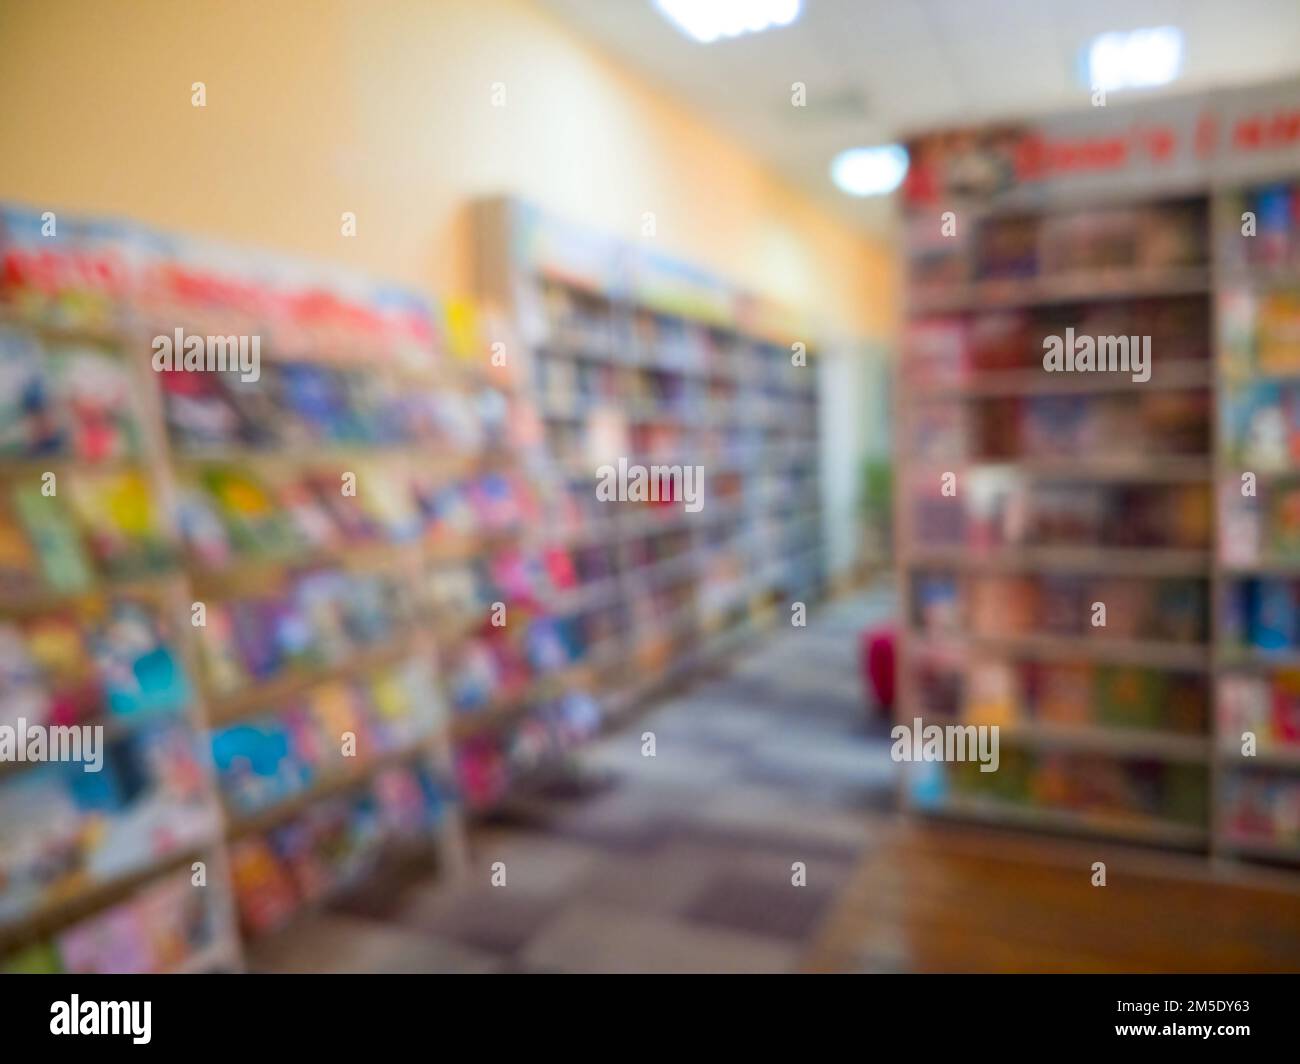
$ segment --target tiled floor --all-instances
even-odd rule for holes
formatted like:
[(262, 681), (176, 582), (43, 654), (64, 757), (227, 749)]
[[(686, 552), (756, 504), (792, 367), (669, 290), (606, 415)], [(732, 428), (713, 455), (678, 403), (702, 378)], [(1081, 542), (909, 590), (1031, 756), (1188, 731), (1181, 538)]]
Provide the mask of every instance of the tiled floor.
[[(610, 782), (586, 797), (530, 800), (507, 822), (474, 831), (469, 869), (459, 883), (429, 880), (376, 891), (290, 929), (256, 950), (254, 968), (283, 971), (397, 971), (772, 972), (799, 968), (833, 903), (877, 835), (893, 801), (894, 767), (888, 756), (887, 724), (869, 720), (856, 662), (857, 634), (866, 623), (888, 615), (891, 603), (883, 597), (842, 600), (813, 615), (807, 628), (777, 631), (742, 655), (727, 676), (707, 679), (582, 753), (582, 765)], [(642, 734), (655, 733), (655, 757), (642, 756)], [(505, 864), (505, 886), (490, 885), (495, 862)], [(805, 885), (794, 885), (796, 864), (804, 868)]]

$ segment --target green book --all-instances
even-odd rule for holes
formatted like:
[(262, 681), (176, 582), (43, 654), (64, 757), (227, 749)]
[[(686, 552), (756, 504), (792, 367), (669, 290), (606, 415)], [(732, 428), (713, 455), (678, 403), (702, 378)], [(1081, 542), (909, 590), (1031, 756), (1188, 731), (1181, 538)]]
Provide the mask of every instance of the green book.
[(46, 582), (54, 590), (67, 593), (85, 591), (93, 585), (94, 576), (75, 525), (59, 497), (44, 495), (39, 487), (25, 486), (14, 489), (14, 503), (20, 519), (38, 554)]

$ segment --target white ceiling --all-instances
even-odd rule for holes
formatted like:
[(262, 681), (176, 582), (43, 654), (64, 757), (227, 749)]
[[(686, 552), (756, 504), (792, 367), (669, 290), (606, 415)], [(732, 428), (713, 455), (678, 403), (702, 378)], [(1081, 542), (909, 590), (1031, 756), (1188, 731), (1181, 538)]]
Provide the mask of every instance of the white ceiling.
[[(674, 96), (846, 218), (873, 230), (889, 224), (889, 202), (852, 200), (836, 191), (827, 177), (831, 156), (845, 147), (878, 142), (919, 130), (1091, 106), (1077, 76), (1080, 48), (1098, 32), (1164, 25), (1177, 25), (1185, 35), (1184, 75), (1167, 92), (1192, 91), (1300, 75), (1300, 0), (803, 0), (803, 12), (794, 26), (702, 45), (688, 39), (662, 17), (650, 0), (540, 0), (579, 33)], [(807, 86), (807, 107), (791, 107), (791, 84), (799, 80)]]

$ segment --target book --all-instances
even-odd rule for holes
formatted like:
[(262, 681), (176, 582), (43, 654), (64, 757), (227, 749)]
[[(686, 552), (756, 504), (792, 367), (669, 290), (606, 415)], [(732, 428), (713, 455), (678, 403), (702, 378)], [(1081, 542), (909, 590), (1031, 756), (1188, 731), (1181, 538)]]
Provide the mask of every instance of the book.
[(134, 381), (127, 362), (121, 353), (108, 353), (98, 347), (66, 344), (55, 347), (48, 356), (57, 413), (63, 427), (64, 452), (67, 457), (90, 462), (119, 460), (136, 455), (139, 443), (134, 397), (138, 386)]
[(26, 533), (39, 558), (41, 571), (46, 585), (55, 592), (70, 593), (88, 590), (93, 583), (94, 575), (79, 531), (61, 497), (44, 495), (39, 487), (19, 486), (13, 489), (13, 503)]

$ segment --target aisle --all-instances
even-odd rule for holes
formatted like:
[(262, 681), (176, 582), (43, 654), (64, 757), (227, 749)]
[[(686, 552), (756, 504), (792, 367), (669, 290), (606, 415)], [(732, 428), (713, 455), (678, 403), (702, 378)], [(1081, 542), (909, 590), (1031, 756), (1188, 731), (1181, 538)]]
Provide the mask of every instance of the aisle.
[[(583, 753), (584, 766), (610, 776), (609, 786), (585, 797), (534, 799), (513, 810), (509, 822), (477, 830), (466, 879), (452, 887), (434, 880), (381, 887), (299, 925), (256, 950), (254, 968), (281, 971), (783, 971), (798, 968), (856, 865), (890, 821), (894, 778), (885, 723), (869, 724), (856, 664), (857, 634), (867, 622), (888, 615), (892, 604), (886, 595), (842, 600), (813, 615), (808, 628), (777, 631), (749, 649), (726, 675), (705, 681)], [(505, 863), (505, 886), (490, 885), (495, 862)], [(655, 733), (655, 757), (641, 755), (645, 732)], [(806, 885), (793, 886), (795, 862), (804, 864)]]
[[(433, 879), (384, 883), (256, 948), (252, 968), (275, 971), (525, 972), (862, 971), (1168, 971), (1295, 970), (1300, 964), (1300, 895), (1217, 881), (1207, 862), (1129, 847), (896, 817), (886, 724), (869, 725), (863, 711), (855, 658), (857, 632), (892, 607), (885, 595), (834, 603), (804, 630), (775, 633), (744, 655), (727, 675), (701, 683), (583, 754), (585, 766), (613, 777), (611, 785), (589, 796), (522, 801), (506, 822), (476, 830), (467, 876), (455, 886)], [(1105, 859), (1111, 877), (1103, 900), (1090, 883), (1091, 861)], [(655, 732), (656, 757), (641, 757), (641, 735)], [(490, 886), (492, 865), (505, 863), (506, 886)], [(791, 886), (791, 865), (806, 865), (807, 885)]]

